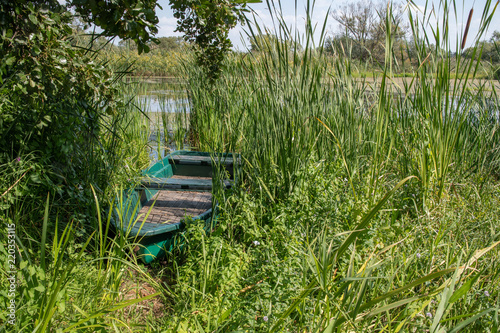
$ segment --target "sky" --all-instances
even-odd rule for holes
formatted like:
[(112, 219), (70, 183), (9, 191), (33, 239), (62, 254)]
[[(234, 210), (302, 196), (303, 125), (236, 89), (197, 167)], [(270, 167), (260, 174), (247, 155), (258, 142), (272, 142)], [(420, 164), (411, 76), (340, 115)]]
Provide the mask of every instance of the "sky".
[[(457, 10), (457, 20), (453, 19), (449, 25), (450, 36), (455, 36), (459, 35), (459, 44), (471, 8), (474, 9), (472, 20), (467, 39), (466, 47), (471, 46), (478, 31), (484, 7), (487, 0), (456, 0)], [(313, 25), (316, 24), (316, 31), (314, 35), (315, 42), (318, 43), (320, 36), (320, 32), (326, 17), (328, 17), (326, 28), (327, 33), (331, 34), (338, 30), (338, 24), (328, 13), (338, 8), (349, 1), (316, 0), (312, 16)], [(303, 34), (305, 30), (304, 26), (306, 13), (305, 8), (307, 0), (297, 0), (297, 14), (295, 11), (295, 0), (281, 0), (281, 3), (283, 11), (282, 15), (287, 25), (293, 29), (297, 29), (299, 34)], [(159, 3), (162, 6), (163, 10), (156, 9), (159, 20), (159, 30), (158, 37), (171, 36), (182, 36), (178, 32), (174, 32), (176, 25), (176, 21), (170, 8), (167, 0), (160, 0)], [(246, 26), (239, 25), (230, 31), (229, 36), (233, 44), (235, 49), (245, 51), (249, 44), (245, 32)], [(265, 0), (262, 3), (249, 5), (258, 17), (259, 25), (272, 29), (272, 20)], [(500, 5), (493, 17), (492, 21), (487, 32), (481, 39), (489, 39), (492, 32), (496, 30), (500, 31)], [(421, 17), (425, 6), (426, 0), (413, 0), (416, 6), (411, 6), (412, 12)], [(442, 14), (437, 14), (432, 16), (430, 24), (435, 26), (438, 21), (441, 25)], [(439, 0), (428, 1), (430, 4), (434, 3), (435, 12), (439, 13), (438, 8)], [(493, 8), (496, 2), (492, 0), (491, 8)], [(375, 2), (382, 0), (372, 0)]]

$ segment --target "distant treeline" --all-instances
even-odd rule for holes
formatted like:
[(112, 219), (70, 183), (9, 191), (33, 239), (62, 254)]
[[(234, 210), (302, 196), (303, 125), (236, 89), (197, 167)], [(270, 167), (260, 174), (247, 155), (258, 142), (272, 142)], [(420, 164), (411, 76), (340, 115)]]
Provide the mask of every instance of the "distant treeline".
[[(385, 2), (359, 1), (342, 4), (330, 14), (334, 21), (338, 23), (338, 27), (327, 36), (323, 45), (317, 48), (327, 57), (347, 57), (356, 65), (359, 75), (369, 75), (382, 67), (386, 60), (387, 35), (391, 38), (393, 69), (398, 75), (411, 76), (424, 59), (419, 59), (416, 46), (425, 44), (414, 40), (407, 21), (405, 7), (400, 3), (392, 3), (390, 8)], [(113, 43), (103, 37), (94, 37), (75, 25), (75, 42), (86, 48), (90, 43), (93, 49), (106, 51), (100, 52), (99, 57), (102, 61), (109, 62), (115, 71), (125, 71), (134, 75), (151, 76), (181, 76), (183, 61), (194, 57), (193, 46), (180, 37), (159, 37), (156, 42), (149, 42), (150, 52), (139, 55), (135, 43), (128, 41), (121, 41)], [(480, 42), (478, 49), (473, 47), (458, 51), (467, 59), (473, 58), (481, 63), (479, 77), (500, 79), (500, 32), (495, 31), (489, 40)], [(251, 53), (258, 59), (258, 54), (265, 50), (269, 51), (269, 45), (273, 45), (277, 52), (295, 53), (304, 51), (302, 46), (295, 41), (279, 41), (277, 35), (265, 34), (250, 39), (248, 52), (233, 52), (228, 58), (228, 62)], [(436, 47), (429, 43), (427, 53), (432, 54)], [(452, 61), (455, 54), (450, 53)]]
[(139, 54), (137, 51), (137, 45), (129, 40), (116, 42), (115, 40), (111, 41), (103, 37), (79, 30), (75, 30), (74, 44), (86, 48), (90, 48), (98, 52), (98, 59), (103, 62), (107, 62), (115, 72), (125, 72), (129, 74), (143, 76), (180, 76), (182, 68), (182, 62), (193, 55), (192, 48), (193, 46), (184, 41), (182, 37), (161, 37), (157, 38), (158, 43), (152, 42), (148, 43), (151, 52)]

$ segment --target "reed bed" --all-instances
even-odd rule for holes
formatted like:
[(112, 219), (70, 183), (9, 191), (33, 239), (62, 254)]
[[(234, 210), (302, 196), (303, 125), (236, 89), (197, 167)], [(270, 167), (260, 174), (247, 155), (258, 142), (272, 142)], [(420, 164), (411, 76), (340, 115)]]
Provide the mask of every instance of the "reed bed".
[[(381, 78), (378, 84), (355, 74), (362, 72), (345, 49), (338, 49), (332, 59), (313, 43), (313, 29), (326, 30), (327, 20), (319, 28), (310, 25), (314, 2), (307, 2), (306, 32), (302, 36), (287, 26), (274, 2), (268, 2), (275, 25), (267, 30), (249, 18), (249, 38), (274, 32), (279, 38), (262, 46), (262, 51), (230, 59), (221, 78), (213, 83), (190, 61), (184, 65), (186, 96), (179, 92), (177, 83), (133, 84), (126, 80), (122, 88), (123, 114), (99, 118), (107, 127), (100, 137), (103, 166), (97, 163), (86, 170), (110, 177), (109, 186), (98, 190), (90, 185), (74, 193), (93, 198), (87, 225), (75, 219), (66, 220), (66, 210), (53, 204), (55, 197), (48, 195), (42, 212), (30, 212), (28, 193), (30, 156), (0, 166), (0, 176), (13, 186), (0, 193), (5, 222), (19, 225), (17, 245), (19, 300), (18, 330), (53, 331), (230, 332), (236, 331), (351, 332), (499, 332), (500, 264), (500, 186), (500, 110), (496, 86), (485, 83), (469, 86), (479, 71), (477, 59), (462, 58), (458, 45), (454, 56), (445, 24), (454, 19), (455, 2), (444, 0), (439, 3), (445, 14), (438, 31), (424, 30), (430, 10), (417, 19), (408, 12), (419, 65), (404, 81), (395, 79), (401, 71), (396, 55), (390, 7), (386, 21), (385, 59), (369, 76)], [(122, 224), (142, 223), (123, 196), (122, 185), (131, 186), (150, 162), (152, 148), (159, 158), (166, 150), (188, 146), (210, 152), (235, 152), (241, 154), (238, 187), (214, 193), (221, 212), (210, 233), (202, 225), (188, 224), (182, 235), (184, 246), (175, 249), (164, 259), (146, 268), (134, 256), (135, 240), (120, 232), (113, 234), (110, 222), (113, 215)], [(496, 5), (488, 1), (481, 16), (479, 40), (492, 18)], [(154, 94), (161, 112), (146, 113)], [(170, 112), (172, 98), (190, 103), (177, 103), (175, 112)], [(2, 265), (1, 278), (5, 282), (9, 271)], [(8, 252), (1, 246), (0, 256), (5, 263)], [(43, 217), (29, 225), (30, 215)], [(1, 317), (0, 328), (7, 328), (6, 318)]]
[[(219, 81), (211, 84), (195, 66), (186, 66), (187, 88), (190, 104), (190, 141), (201, 150), (241, 153), (243, 162), (240, 187), (233, 190), (232, 196), (220, 196), (222, 215), (217, 229), (210, 236), (195, 226), (188, 227), (189, 248), (172, 255), (168, 267), (160, 268), (160, 275), (176, 281), (166, 293), (173, 299), (172, 317), (161, 325), (172, 330), (232, 331), (237, 330), (326, 332), (394, 331), (417, 332), (498, 331), (499, 228), (497, 214), (500, 150), (498, 98), (494, 84), (479, 84), (470, 90), (469, 80), (478, 74), (477, 59), (463, 59), (460, 48), (452, 49), (445, 25), (430, 34), (424, 27), (430, 14), (430, 8), (418, 19), (408, 12), (419, 64), (407, 80), (398, 85), (395, 76), (399, 72), (390, 13), (386, 20), (385, 60), (373, 75), (381, 78), (376, 88), (367, 80), (355, 78), (356, 69), (346, 50), (338, 49), (332, 65), (312, 41), (313, 28), (307, 19), (303, 37), (290, 29), (279, 14), (279, 6), (268, 2), (275, 23), (266, 30), (250, 19), (249, 38), (255, 38), (273, 32), (279, 38), (262, 46), (262, 51), (230, 62)], [(482, 14), (479, 36), (468, 36), (479, 40), (490, 22), (496, 6), (488, 2)], [(440, 1), (446, 25), (455, 17), (453, 1)], [(313, 10), (313, 2), (307, 2), (308, 14)], [(293, 48), (299, 42), (304, 49)]]

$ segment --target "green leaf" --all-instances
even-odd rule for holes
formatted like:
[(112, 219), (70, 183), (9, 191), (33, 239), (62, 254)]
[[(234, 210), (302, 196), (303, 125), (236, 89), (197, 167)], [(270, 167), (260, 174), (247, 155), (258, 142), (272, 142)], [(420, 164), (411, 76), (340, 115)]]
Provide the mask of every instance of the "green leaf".
[(21, 270), (25, 268), (26, 268), (26, 267), (28, 263), (28, 261), (21, 261), (19, 267), (20, 271)]
[(457, 301), (470, 290), (470, 289), (482, 274), (481, 275), (482, 272), (478, 273), (473, 277), (466, 282), (457, 290), (454, 293), (450, 298), (448, 302), (453, 303)]
[(12, 57), (7, 58), (7, 60), (5, 60), (5, 64), (8, 66), (10, 66), (15, 62), (16, 58), (17, 57), (12, 56)]
[(231, 313), (233, 309), (233, 307), (230, 308), (223, 312), (223, 314), (219, 317), (217, 321), (219, 324), (223, 322), (223, 321), (227, 319), (227, 318)]
[(38, 25), (38, 20), (35, 15), (31, 14), (28, 15), (28, 16), (30, 20), (33, 24)]
[(58, 301), (58, 306), (61, 313), (65, 311), (66, 307), (64, 306), (66, 305), (64, 301), (60, 301), (59, 303)]
[(343, 253), (358, 236), (368, 225), (372, 218), (377, 214), (388, 199), (404, 184), (409, 180), (416, 177), (410, 176), (402, 180), (390, 191), (364, 216), (361, 221), (356, 228), (343, 243), (337, 251), (337, 260), (341, 257)]
[(48, 194), (47, 197), (46, 201), (44, 214), (42, 231), (41, 248), (41, 257), (40, 262), (42, 270), (45, 270), (46, 264), (45, 252), (46, 242), (47, 228), (49, 212), (50, 194)]
[(39, 285), (34, 288), (36, 291), (43, 292), (45, 291), (45, 287), (43, 285)]
[[(456, 268), (450, 268), (429, 274), (410, 283), (402, 287), (393, 290), (385, 294), (375, 298), (366, 303), (359, 308), (359, 313), (373, 307), (374, 306), (384, 300), (395, 295), (401, 294), (404, 291), (412, 288), (416, 286), (435, 279), (452, 272), (456, 270)], [(418, 296), (411, 298), (401, 300), (394, 303), (390, 304), (382, 308), (385, 310), (391, 309), (405, 304), (412, 301), (416, 300), (420, 298), (424, 298), (429, 296), (427, 293), (426, 295)], [(337, 327), (343, 323), (348, 319), (345, 317), (341, 317), (336, 321), (335, 326)], [(367, 314), (369, 316), (379, 313), (379, 309), (375, 309)], [(349, 315), (350, 318), (356, 317), (356, 313), (351, 312)]]
[(490, 308), (486, 310), (485, 310), (478, 314), (464, 321), (463, 321), (450, 330), (448, 333), (452, 333), (461, 331), (462, 329), (478, 319), (488, 313), (492, 311), (498, 310), (495, 308)]

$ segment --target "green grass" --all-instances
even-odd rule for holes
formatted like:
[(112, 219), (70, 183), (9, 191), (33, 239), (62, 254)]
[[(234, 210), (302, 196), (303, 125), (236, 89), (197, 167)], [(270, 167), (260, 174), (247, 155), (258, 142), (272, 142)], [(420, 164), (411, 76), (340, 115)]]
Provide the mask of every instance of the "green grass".
[[(190, 119), (191, 138), (201, 150), (239, 152), (244, 160), (242, 184), (229, 198), (221, 199), (223, 216), (216, 231), (209, 236), (195, 226), (188, 230), (189, 249), (174, 255), (158, 274), (174, 282), (167, 293), (173, 299), (172, 318), (163, 320), (160, 327), (172, 330), (229, 331), (237, 330), (290, 331), (496, 331), (498, 327), (498, 255), (499, 227), (496, 217), (498, 211), (499, 135), (498, 99), (495, 91), (480, 85), (471, 90), (466, 87), (469, 79), (479, 77), (478, 62), (460, 57), (451, 59), (447, 35), (422, 36), (421, 22), (411, 21), (416, 39), (420, 68), (406, 75), (411, 78), (393, 87), (393, 80), (399, 73), (392, 49), (392, 36), (386, 36), (386, 59), (377, 72), (381, 82), (376, 87), (354, 77), (359, 71), (348, 58), (339, 58), (327, 66), (323, 55), (311, 48), (312, 27), (306, 27), (306, 35), (300, 39), (304, 52), (288, 49), (293, 42), (268, 45), (265, 52), (229, 62), (226, 74), (214, 85), (206, 84), (197, 68), (188, 68), (188, 92), (192, 105)], [(274, 30), (285, 40), (298, 40), (276, 14)], [(267, 33), (253, 24), (251, 35)], [(482, 26), (488, 26), (491, 13), (483, 15)], [(430, 43), (438, 45), (429, 55)], [(443, 2), (443, 6), (453, 8), (452, 3)], [(388, 32), (392, 22), (387, 19)]]
[[(422, 30), (423, 21), (410, 20), (420, 66), (399, 83), (396, 79), (401, 72), (392, 49), (393, 37), (387, 34), (385, 62), (374, 70), (381, 81), (374, 87), (349, 58), (327, 58), (312, 43), (313, 27), (308, 24), (303, 37), (288, 28), (279, 14), (275, 15), (273, 30), (284, 40), (299, 41), (304, 51), (289, 49), (294, 42), (263, 46), (268, 51), (230, 59), (221, 79), (212, 84), (195, 65), (187, 63), (184, 71), (190, 114), (184, 108), (174, 115), (164, 112), (150, 120), (131, 108), (124, 118), (118, 158), (127, 161), (128, 168), (116, 168), (115, 183), (136, 177), (138, 169), (147, 163), (147, 142), (150, 132), (170, 133), (158, 138), (157, 149), (188, 144), (205, 151), (238, 152), (242, 157), (240, 184), (229, 191), (215, 193), (221, 212), (216, 229), (209, 235), (200, 225), (189, 224), (183, 234), (187, 246), (176, 249), (163, 260), (148, 267), (139, 265), (133, 253), (134, 241), (121, 234), (114, 236), (108, 233), (109, 215), (99, 215), (101, 203), (120, 205), (93, 198), (94, 216), (101, 218), (91, 233), (76, 229), (71, 223), (60, 229), (56, 212), (44, 214), (39, 233), (19, 228), (19, 250), (26, 262), (19, 273), (20, 288), (40, 297), (23, 298), (25, 313), (20, 317), (30, 331), (37, 326), (70, 331), (79, 327), (83, 331), (126, 330), (172, 332), (292, 331), (297, 332), (497, 332), (499, 327), (500, 264), (500, 186), (500, 130), (499, 101), (495, 88), (481, 84), (470, 90), (465, 83), (481, 74), (477, 60), (450, 57), (449, 37), (440, 30), (433, 35)], [(14, 186), (0, 199), (23, 211), (28, 163), (13, 161), (0, 169), (0, 175)], [(127, 298), (124, 286), (150, 291), (151, 303), (136, 299), (140, 293)], [(151, 88), (129, 86), (124, 95), (145, 94)], [(491, 6), (482, 17), (480, 32), (491, 22)], [(267, 32), (256, 24), (250, 24), (250, 38)], [(153, 90), (176, 90), (159, 83)], [(116, 196), (116, 187), (110, 186), (108, 198)], [(453, 8), (453, 2), (443, 2), (442, 7)], [(392, 20), (386, 19), (387, 31), (391, 31)], [(173, 96), (163, 93), (162, 104)], [(138, 98), (139, 109), (148, 108)], [(32, 270), (37, 281), (27, 275)]]
[[(446, 301), (442, 319), (450, 319), (445, 325), (450, 328), (484, 310), (497, 308), (498, 290), (498, 251), (492, 249), (476, 261), (470, 259), (471, 254), (498, 239), (498, 188), (489, 185), (479, 197), (472, 182), (460, 187), (452, 197), (443, 201), (433, 213), (414, 216), (414, 209), (385, 209), (369, 221), (366, 213), (358, 211), (364, 204), (354, 201), (343, 163), (330, 164), (320, 162), (313, 164), (301, 173), (303, 182), (288, 198), (272, 203), (257, 193), (249, 194), (243, 189), (230, 197), (217, 231), (209, 236), (200, 228), (192, 225), (188, 230), (189, 250), (176, 256), (183, 258), (179, 267), (173, 259), (157, 273), (168, 281), (175, 281), (167, 293), (172, 300), (169, 316), (156, 324), (167, 331), (204, 329), (214, 331), (289, 329), (295, 331), (324, 329), (332, 322), (342, 330), (365, 331), (395, 330), (400, 324), (403, 332), (430, 328), (438, 313), (439, 304), (447, 292), (455, 295), (452, 303)], [(405, 184), (388, 199), (384, 207), (412, 206), (416, 183), (414, 179)], [(356, 237), (356, 247), (341, 247), (342, 243), (359, 222), (355, 216), (364, 216), (370, 228)], [(469, 331), (483, 331), (499, 325), (492, 312), (474, 321)], [(471, 269), (456, 270), (468, 261)], [(344, 248), (342, 255), (336, 256)]]
[[(145, 122), (145, 117), (129, 99), (135, 87), (123, 85), (120, 90), (124, 95), (116, 96), (123, 104), (117, 113), (100, 114), (95, 121), (100, 122), (97, 143), (88, 150), (79, 152), (86, 157), (79, 165), (74, 165), (80, 172), (79, 187), (67, 183), (64, 191), (52, 191), (48, 188), (44, 198), (40, 198), (40, 178), (53, 171), (45, 167), (31, 154), (24, 154), (0, 167), (1, 190), (0, 203), (1, 207), (0, 222), (2, 226), (0, 256), (2, 263), (0, 271), (2, 286), (7, 284), (6, 278), (11, 275), (9, 265), (8, 238), (5, 228), (9, 224), (16, 226), (15, 250), (16, 274), (16, 322), (12, 326), (5, 314), (0, 317), (0, 331), (34, 331), (38, 332), (87, 330), (106, 331), (113, 327), (125, 329), (138, 323), (115, 318), (112, 313), (135, 307), (136, 303), (159, 297), (153, 293), (124, 298), (126, 282), (157, 284), (139, 267), (132, 253), (133, 244), (123, 235), (112, 234), (105, 208), (112, 212), (114, 205), (111, 200), (117, 197), (117, 189), (124, 185), (129, 186), (150, 161), (147, 147), (149, 136), (149, 122)], [(1, 293), (0, 302), (6, 308), (12, 299), (5, 288)], [(135, 273), (133, 278), (126, 278), (131, 272)], [(99, 200), (105, 205), (100, 207)]]

